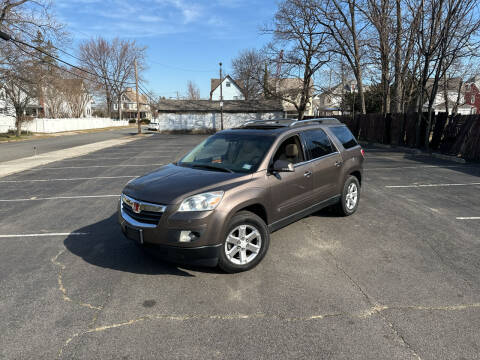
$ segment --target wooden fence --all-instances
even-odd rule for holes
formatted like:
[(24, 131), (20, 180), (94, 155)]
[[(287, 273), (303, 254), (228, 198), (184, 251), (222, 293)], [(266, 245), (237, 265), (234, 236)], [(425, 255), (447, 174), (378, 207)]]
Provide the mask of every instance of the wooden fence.
[[(467, 159), (480, 161), (480, 115), (465, 115), (447, 116), (444, 112), (433, 117), (431, 131), (429, 135), (430, 142), (429, 146), (430, 150)], [(347, 125), (357, 138), (364, 141), (401, 146), (415, 147), (417, 143), (416, 138), (416, 126), (418, 119), (418, 113), (411, 113), (407, 114), (390, 114), (386, 116), (379, 114), (356, 115), (354, 119), (350, 116), (333, 116)], [(425, 145), (426, 120), (427, 114), (423, 114), (421, 123), (419, 147), (424, 149)]]

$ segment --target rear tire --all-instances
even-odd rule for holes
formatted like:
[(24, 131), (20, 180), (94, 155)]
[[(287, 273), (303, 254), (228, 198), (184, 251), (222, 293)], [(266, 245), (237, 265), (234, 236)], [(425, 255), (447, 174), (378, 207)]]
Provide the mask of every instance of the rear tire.
[(255, 214), (247, 211), (242, 211), (233, 216), (229, 223), (226, 231), (224, 235), (224, 241), (220, 249), (219, 261), (218, 265), (224, 271), (228, 273), (235, 273), (249, 270), (256, 266), (263, 258), (268, 250), (270, 238), (267, 226), (263, 220)]
[(344, 184), (340, 201), (336, 206), (335, 209), (338, 215), (343, 216), (349, 216), (355, 213), (358, 207), (360, 199), (360, 185), (357, 177), (350, 175), (346, 180)]

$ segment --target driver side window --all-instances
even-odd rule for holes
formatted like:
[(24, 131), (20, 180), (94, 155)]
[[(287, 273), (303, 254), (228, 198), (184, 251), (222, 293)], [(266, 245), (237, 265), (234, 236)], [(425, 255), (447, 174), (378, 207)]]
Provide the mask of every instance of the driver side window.
[(285, 140), (280, 146), (275, 154), (273, 158), (273, 162), (278, 160), (282, 160), (290, 162), (296, 164), (304, 161), (304, 156), (303, 151), (299, 137), (296, 135)]

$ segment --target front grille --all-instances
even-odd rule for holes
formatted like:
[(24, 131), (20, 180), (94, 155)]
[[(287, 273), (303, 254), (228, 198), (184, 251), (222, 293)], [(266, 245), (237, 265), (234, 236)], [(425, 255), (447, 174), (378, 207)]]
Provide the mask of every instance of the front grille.
[(124, 202), (123, 204), (123, 208), (124, 212), (130, 216), (132, 218), (139, 222), (157, 225), (163, 214), (164, 213), (158, 212), (154, 212), (142, 210), (140, 213), (135, 213), (129, 205)]
[[(166, 208), (164, 205), (155, 204), (142, 201), (134, 199), (124, 194), (123, 193), (121, 198), (122, 204), (122, 211), (131, 218), (136, 221), (140, 223), (152, 225), (157, 225), (163, 214)], [(133, 211), (134, 208), (137, 212)]]

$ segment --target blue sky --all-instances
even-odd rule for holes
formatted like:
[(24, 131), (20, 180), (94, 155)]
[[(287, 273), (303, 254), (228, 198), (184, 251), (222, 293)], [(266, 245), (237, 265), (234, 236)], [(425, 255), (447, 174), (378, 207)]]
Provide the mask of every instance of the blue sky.
[(261, 35), (259, 30), (262, 25), (271, 21), (276, 8), (276, 1), (272, 0), (255, 1), (251, 0), (218, 0), (202, 1), (180, 0), (133, 0), (129, 1), (117, 0), (56, 0), (55, 11), (60, 21), (65, 24), (73, 39), (73, 50), (80, 41), (93, 37), (100, 36), (107, 38), (116, 37), (134, 39), (141, 45), (147, 46), (147, 64), (149, 68), (144, 75), (149, 87), (159, 95), (168, 97), (176, 95), (176, 91), (185, 94), (187, 80), (193, 80), (199, 87), (203, 98), (208, 97), (210, 89), (210, 78), (218, 76), (218, 62), (223, 62), (227, 74), (230, 70), (231, 59), (242, 49), (260, 47), (269, 40), (268, 36)]

